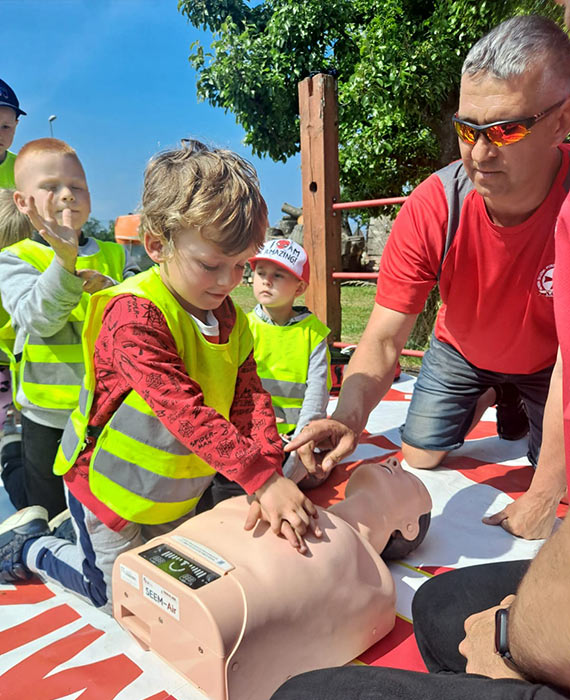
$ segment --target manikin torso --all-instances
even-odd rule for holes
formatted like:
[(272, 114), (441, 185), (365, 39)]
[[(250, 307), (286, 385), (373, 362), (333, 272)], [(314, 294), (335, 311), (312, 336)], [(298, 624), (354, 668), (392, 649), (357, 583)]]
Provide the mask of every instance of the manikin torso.
[(113, 575), (113, 601), (115, 618), (147, 649), (151, 649), (213, 700), (265, 700), (289, 677), (308, 670), (347, 663), (391, 631), (395, 620), (395, 589), (389, 570), (380, 555), (393, 532), (400, 531), (405, 539), (413, 540), (418, 537), (420, 516), (431, 511), (430, 496), (418, 478), (403, 470), (394, 458), (380, 464), (366, 464), (355, 470), (347, 485), (345, 500), (327, 509), (319, 508), (319, 525), (323, 532), (322, 538), (308, 537), (309, 554), (302, 556), (261, 522), (251, 533), (242, 529), (249, 506), (246, 497), (237, 497), (191, 519), (177, 529), (117, 558)]

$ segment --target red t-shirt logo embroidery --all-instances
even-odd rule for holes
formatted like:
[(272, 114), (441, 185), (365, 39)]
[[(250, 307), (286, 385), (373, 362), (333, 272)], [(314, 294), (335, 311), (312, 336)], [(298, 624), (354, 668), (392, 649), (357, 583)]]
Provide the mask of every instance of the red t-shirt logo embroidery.
[(538, 290), (540, 294), (545, 296), (552, 297), (553, 295), (553, 282), (554, 264), (550, 264), (543, 269), (539, 274), (537, 280), (537, 284)]

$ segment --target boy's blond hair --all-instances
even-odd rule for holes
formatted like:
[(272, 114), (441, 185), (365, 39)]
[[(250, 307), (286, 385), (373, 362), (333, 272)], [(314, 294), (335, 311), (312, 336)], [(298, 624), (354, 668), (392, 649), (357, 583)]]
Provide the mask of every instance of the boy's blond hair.
[(145, 172), (139, 233), (142, 240), (146, 234), (161, 241), (168, 256), (173, 252), (173, 237), (181, 229), (194, 229), (202, 234), (208, 229), (208, 239), (219, 246), (226, 255), (237, 255), (254, 244), (259, 248), (264, 241), (267, 222), (267, 206), (260, 192), (256, 171), (251, 164), (229, 150), (210, 148), (199, 141), (187, 140), (181, 148), (160, 153), (151, 160)]
[(83, 167), (79, 158), (75, 150), (65, 142), (61, 140), (53, 138), (41, 138), (26, 143), (19, 151), (14, 164), (14, 177), (18, 188), (18, 177), (25, 161), (30, 157), (46, 153), (50, 153), (73, 156), (81, 167)]
[(10, 189), (0, 189), (0, 250), (21, 240), (30, 237), (33, 230), (33, 226), (27, 217), (19, 211), (14, 201), (14, 190)]

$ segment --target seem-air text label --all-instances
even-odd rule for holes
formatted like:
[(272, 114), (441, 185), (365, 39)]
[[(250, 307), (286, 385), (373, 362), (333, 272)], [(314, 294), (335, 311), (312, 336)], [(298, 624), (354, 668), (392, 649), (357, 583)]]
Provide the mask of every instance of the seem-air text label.
[(143, 574), (143, 595), (153, 603), (179, 621), (179, 598), (160, 586)]

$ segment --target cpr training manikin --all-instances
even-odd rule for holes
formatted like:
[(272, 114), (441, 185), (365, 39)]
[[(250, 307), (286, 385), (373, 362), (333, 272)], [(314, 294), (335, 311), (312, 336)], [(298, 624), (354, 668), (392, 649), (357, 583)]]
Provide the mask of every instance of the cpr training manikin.
[(246, 496), (232, 498), (189, 520), (180, 527), (118, 557), (113, 570), (113, 610), (115, 618), (145, 649), (153, 651), (212, 700), (266, 700), (287, 678), (309, 670), (348, 663), (392, 630), (395, 622), (395, 586), (381, 555), (399, 559), (422, 541), (429, 523), (431, 499), (422, 482), (392, 458), (383, 462), (363, 464), (353, 472), (347, 484), (345, 500), (326, 509), (318, 508), (322, 538), (306, 537), (309, 552), (304, 556), (268, 531), (268, 525), (260, 522), (251, 533), (242, 528), (249, 507)]

